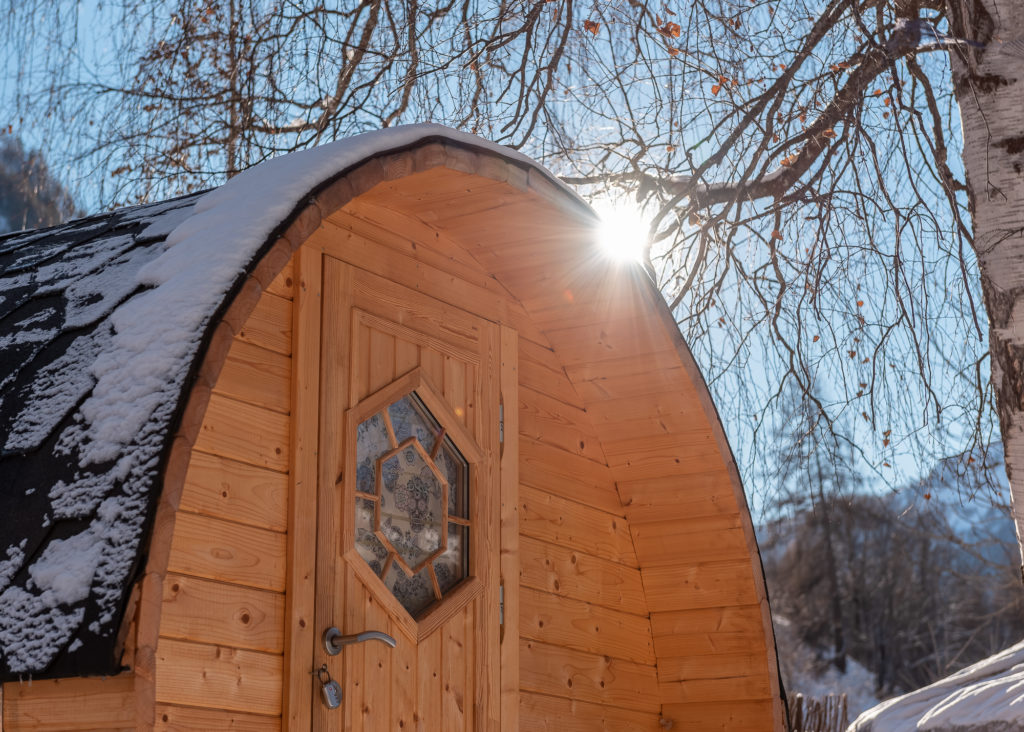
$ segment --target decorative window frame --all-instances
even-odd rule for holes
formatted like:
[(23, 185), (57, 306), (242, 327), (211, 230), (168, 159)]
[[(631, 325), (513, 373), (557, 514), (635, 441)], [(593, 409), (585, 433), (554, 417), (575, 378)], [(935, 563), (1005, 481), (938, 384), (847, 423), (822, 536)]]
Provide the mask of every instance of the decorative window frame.
[[(486, 562), (486, 502), (481, 484), (485, 453), (422, 369), (418, 367), (364, 399), (346, 412), (344, 420), (344, 471), (339, 484), (342, 490), (341, 557), (407, 636), (415, 642), (422, 641), (482, 592), (483, 584), (477, 572), (479, 565)], [(413, 392), (436, 419), (468, 464), (469, 528), (468, 565), (467, 576), (439, 600), (430, 605), (422, 616), (414, 619), (357, 550), (354, 514), (357, 497), (357, 436), (358, 425)]]

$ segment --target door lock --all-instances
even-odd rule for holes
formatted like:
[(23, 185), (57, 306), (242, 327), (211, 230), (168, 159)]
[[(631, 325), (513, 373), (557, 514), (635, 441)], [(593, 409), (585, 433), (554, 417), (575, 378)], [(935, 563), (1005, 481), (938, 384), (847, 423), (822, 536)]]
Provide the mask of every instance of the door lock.
[(331, 677), (326, 664), (324, 664), (317, 670), (317, 675), (321, 685), (322, 700), (328, 709), (336, 709), (341, 705), (343, 693), (340, 684)]

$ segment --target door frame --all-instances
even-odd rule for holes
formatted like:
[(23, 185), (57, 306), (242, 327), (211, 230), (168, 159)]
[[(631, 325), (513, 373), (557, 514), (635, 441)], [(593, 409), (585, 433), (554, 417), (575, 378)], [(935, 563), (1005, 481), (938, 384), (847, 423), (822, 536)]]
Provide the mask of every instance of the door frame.
[[(353, 266), (340, 246), (337, 251), (322, 239), (319, 246), (304, 244), (293, 255), (294, 276), (292, 399), (292, 466), (289, 485), (285, 621), (284, 682), (282, 692), (282, 727), (286, 730), (312, 730), (313, 704), (320, 701), (314, 663), (320, 647), (316, 624), (317, 603), (325, 600), (316, 594), (316, 564), (318, 515), (329, 509), (318, 490), (321, 387), (320, 383), (323, 298), (323, 268), (325, 252)], [(500, 448), (500, 555), (498, 573), (501, 598), (500, 629), (500, 729), (519, 729), (519, 496), (518, 332), (506, 323), (500, 323), (499, 381), (504, 437)], [(444, 292), (425, 292), (443, 302)]]
[[(490, 509), (481, 516), (473, 536), (475, 567), (471, 558), (471, 572), (482, 580), (472, 622), (477, 676), (473, 698), (465, 699), (475, 729), (516, 728), (518, 716), (518, 515), (515, 504), (518, 491), (518, 421), (513, 419), (503, 445), (497, 441), (499, 411), (505, 403), (517, 411), (517, 333), (514, 329), (445, 301), (444, 294), (396, 279), (357, 263), (321, 240), (318, 247), (304, 246), (300, 270), (295, 271), (306, 307), (297, 301), (295, 324), (296, 344), (293, 371), (308, 383), (294, 382), (296, 418), (315, 419), (319, 439), (312, 441), (312, 432), (297, 425), (294, 432), (307, 449), (295, 451), (296, 460), (306, 460), (301, 469), (296, 465), (289, 529), (289, 594), (295, 589), (306, 597), (287, 600), (285, 729), (309, 729), (323, 721), (316, 670), (325, 660), (319, 625), (332, 616), (333, 592), (317, 592), (316, 587), (335, 587), (334, 571), (341, 563), (319, 561), (317, 536), (340, 536), (338, 503), (343, 500), (344, 482), (339, 459), (344, 451), (344, 421), (330, 414), (325, 404), (352, 405), (343, 379), (324, 379), (321, 374), (328, 369), (349, 370), (349, 348), (326, 348), (322, 334), (325, 312), (354, 312), (355, 274), (366, 275), (388, 287), (398, 287), (409, 294), (412, 305), (422, 296), (444, 310), (456, 310), (488, 325), (487, 345), (478, 370), (483, 392), (498, 394), (490, 417), (485, 413), (479, 418), (494, 423), (493, 460), (486, 460), (477, 480), (491, 489)], [(338, 287), (323, 286), (332, 259), (343, 265)], [(316, 505), (313, 535), (302, 530), (310, 525), (309, 507)], [(513, 539), (508, 556), (499, 551), (505, 537)], [(350, 718), (348, 709), (336, 720), (342, 724)], [(332, 487), (318, 491), (317, 485)]]

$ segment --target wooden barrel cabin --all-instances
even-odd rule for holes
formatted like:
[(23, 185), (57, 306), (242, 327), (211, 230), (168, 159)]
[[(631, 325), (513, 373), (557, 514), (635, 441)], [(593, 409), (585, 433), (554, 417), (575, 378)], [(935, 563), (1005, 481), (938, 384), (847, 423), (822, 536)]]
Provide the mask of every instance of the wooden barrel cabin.
[(3, 730), (157, 729), (162, 730), (782, 730), (784, 713), (762, 568), (742, 487), (709, 392), (661, 297), (641, 266), (616, 264), (598, 253), (594, 212), (539, 165), (515, 152), (443, 127), (419, 125), (372, 133), (271, 160), (214, 190), (0, 238), (0, 671)]

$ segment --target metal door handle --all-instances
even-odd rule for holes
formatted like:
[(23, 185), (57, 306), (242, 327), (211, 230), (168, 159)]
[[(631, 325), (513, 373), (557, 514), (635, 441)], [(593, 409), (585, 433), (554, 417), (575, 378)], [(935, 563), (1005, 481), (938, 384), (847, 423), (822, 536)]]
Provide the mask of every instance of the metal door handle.
[(380, 631), (365, 631), (359, 634), (342, 636), (336, 627), (331, 627), (325, 630), (322, 638), (325, 650), (330, 655), (337, 655), (343, 646), (374, 640), (379, 640), (392, 648), (396, 647), (396, 641), (392, 636)]

